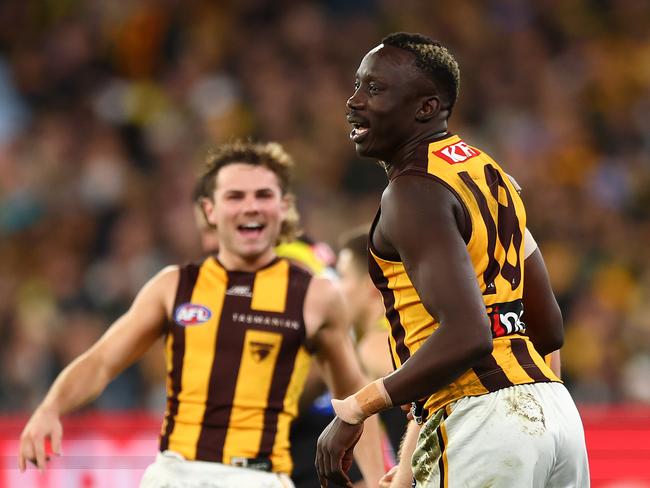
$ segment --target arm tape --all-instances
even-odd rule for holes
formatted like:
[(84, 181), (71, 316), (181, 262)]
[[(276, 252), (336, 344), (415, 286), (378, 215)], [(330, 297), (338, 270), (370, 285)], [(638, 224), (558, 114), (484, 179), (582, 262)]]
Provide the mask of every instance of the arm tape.
[(383, 377), (369, 384), (353, 395), (349, 396), (343, 400), (332, 399), (332, 405), (337, 416), (342, 420), (350, 424), (357, 424), (361, 423), (368, 417), (386, 409), (392, 407), (392, 401), (384, 386)]

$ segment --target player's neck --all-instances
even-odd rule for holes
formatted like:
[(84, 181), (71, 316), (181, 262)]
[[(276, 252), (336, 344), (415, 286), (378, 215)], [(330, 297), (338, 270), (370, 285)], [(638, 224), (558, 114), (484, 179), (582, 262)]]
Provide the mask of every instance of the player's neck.
[(417, 134), (412, 138), (407, 141), (389, 158), (384, 160), (386, 171), (390, 179), (392, 173), (408, 164), (415, 155), (417, 150), (423, 143), (427, 143), (447, 137), (448, 133), (446, 126), (435, 129), (429, 130)]
[(276, 257), (275, 251), (271, 248), (259, 255), (250, 257), (244, 256), (231, 252), (227, 249), (221, 248), (216, 256), (220, 264), (228, 271), (255, 272), (271, 263)]

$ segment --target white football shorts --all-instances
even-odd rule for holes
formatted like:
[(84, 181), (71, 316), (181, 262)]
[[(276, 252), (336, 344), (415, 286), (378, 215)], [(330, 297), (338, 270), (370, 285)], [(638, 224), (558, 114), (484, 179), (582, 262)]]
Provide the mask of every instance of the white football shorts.
[(561, 383), (536, 383), (510, 387), (484, 395), (459, 399), (432, 415), (422, 427), (412, 459), (413, 472), (417, 487), (436, 488), (482, 487), (503, 488), (585, 488), (590, 486), (584, 431), (578, 411), (569, 393)]
[(140, 484), (140, 488), (244, 488), (248, 487), (271, 488), (295, 488), (288, 475), (232, 466), (214, 462), (196, 461), (185, 460), (180, 454), (170, 451), (157, 454), (155, 462), (147, 467)]

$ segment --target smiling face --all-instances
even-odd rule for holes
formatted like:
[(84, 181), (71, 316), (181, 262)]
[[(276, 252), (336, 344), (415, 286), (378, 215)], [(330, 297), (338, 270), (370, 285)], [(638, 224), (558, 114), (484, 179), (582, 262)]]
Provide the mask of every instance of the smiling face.
[(216, 231), (219, 242), (219, 259), (228, 269), (240, 269), (244, 271), (266, 265), (274, 256), (273, 249), (280, 233), (282, 223), (286, 216), (289, 205), (288, 198), (283, 194), (276, 174), (265, 166), (235, 162), (223, 166), (216, 175), (216, 185), (212, 200), (206, 199), (204, 206), (206, 216), (210, 223), (216, 226)]
[(416, 66), (413, 54), (397, 47), (382, 44), (370, 51), (362, 60), (356, 75), (354, 94), (347, 101), (347, 120), (352, 126), (350, 137), (355, 144), (357, 152), (361, 156), (378, 158), (387, 161), (403, 146), (413, 139), (423, 127), (418, 121), (418, 115), (423, 105), (433, 92), (433, 85)]

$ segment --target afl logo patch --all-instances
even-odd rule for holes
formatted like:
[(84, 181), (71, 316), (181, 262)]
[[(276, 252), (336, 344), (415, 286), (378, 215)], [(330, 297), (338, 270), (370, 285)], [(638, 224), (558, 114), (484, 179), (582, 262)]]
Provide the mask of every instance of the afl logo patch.
[(190, 303), (186, 303), (177, 307), (174, 313), (174, 321), (179, 325), (185, 327), (203, 324), (209, 320), (212, 314), (210, 309), (202, 305)]

